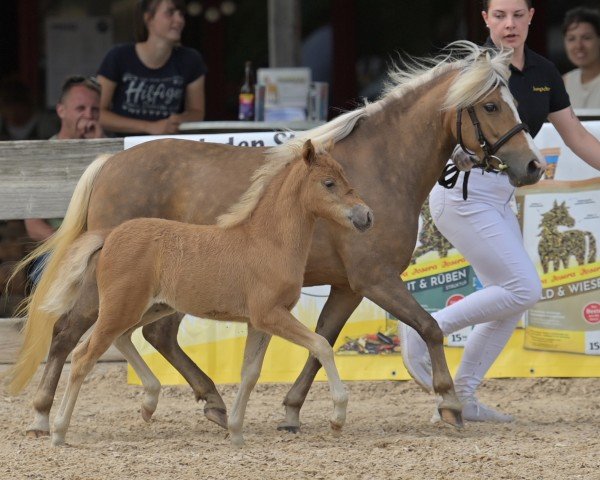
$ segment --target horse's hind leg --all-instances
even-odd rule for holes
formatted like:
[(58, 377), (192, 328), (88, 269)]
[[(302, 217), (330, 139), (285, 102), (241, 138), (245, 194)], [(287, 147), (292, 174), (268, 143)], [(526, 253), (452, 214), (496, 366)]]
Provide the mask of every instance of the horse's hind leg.
[(308, 349), (311, 354), (316, 357), (326, 371), (334, 407), (333, 415), (330, 419), (330, 424), (333, 431), (338, 432), (345, 424), (348, 395), (335, 365), (333, 348), (324, 337), (312, 331), (299, 321), (285, 308), (277, 307), (263, 318), (250, 318), (256, 327), (283, 338)]
[(259, 378), (264, 358), (271, 336), (254, 328), (249, 323), (244, 355), (240, 386), (233, 404), (228, 424), (228, 428), (233, 445), (240, 447), (244, 444), (242, 431), (246, 408), (249, 397)]
[[(319, 317), (315, 332), (326, 338), (330, 345), (334, 344), (347, 320), (361, 302), (362, 296), (358, 295), (349, 289), (343, 289), (332, 286), (330, 294)], [(278, 425), (278, 430), (286, 430), (297, 434), (300, 428), (300, 411), (315, 377), (321, 366), (318, 360), (313, 356), (309, 356), (304, 368), (287, 394), (283, 402), (285, 409), (285, 419)]]
[(205, 400), (204, 413), (207, 419), (214, 422), (223, 428), (227, 428), (227, 412), (226, 407), (214, 383), (185, 353), (177, 343), (177, 332), (183, 315), (176, 313), (145, 326), (142, 331), (144, 338), (156, 348), (182, 375), (189, 384), (194, 392), (196, 400)]
[(93, 324), (97, 318), (98, 297), (94, 279), (90, 284), (90, 280), (93, 276), (95, 269), (91, 269), (86, 274), (86, 279), (79, 298), (73, 310), (67, 314), (62, 316), (55, 326), (53, 332), (53, 337), (42, 377), (33, 400), (34, 420), (27, 428), (26, 433), (28, 437), (49, 436), (49, 416), (60, 377), (67, 358), (83, 335)]
[(148, 423), (157, 407), (161, 384), (157, 378), (150, 369), (137, 350), (131, 341), (131, 332), (127, 332), (116, 339), (114, 343), (119, 350), (140, 378), (144, 388), (145, 394), (141, 409), (142, 418)]

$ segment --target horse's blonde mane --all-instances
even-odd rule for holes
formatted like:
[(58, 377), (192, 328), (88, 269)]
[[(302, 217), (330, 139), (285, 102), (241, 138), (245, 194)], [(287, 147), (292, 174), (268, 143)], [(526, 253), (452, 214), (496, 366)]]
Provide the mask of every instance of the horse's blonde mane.
[(248, 218), (256, 206), (270, 180), (282, 169), (301, 154), (303, 143), (310, 138), (317, 149), (330, 142), (337, 142), (345, 138), (352, 132), (359, 120), (380, 111), (389, 102), (402, 97), (409, 92), (449, 71), (459, 70), (448, 91), (442, 109), (462, 108), (475, 103), (497, 86), (507, 84), (509, 73), (508, 65), (512, 56), (512, 49), (497, 50), (478, 46), (469, 41), (456, 41), (447, 46), (447, 55), (428, 58), (413, 59), (402, 66), (393, 66), (388, 73), (389, 81), (381, 97), (373, 103), (365, 102), (364, 106), (345, 113), (318, 127), (302, 132), (282, 145), (271, 147), (267, 150), (267, 160), (253, 175), (252, 184), (239, 201), (228, 212), (218, 218), (218, 225), (227, 228), (238, 225)]

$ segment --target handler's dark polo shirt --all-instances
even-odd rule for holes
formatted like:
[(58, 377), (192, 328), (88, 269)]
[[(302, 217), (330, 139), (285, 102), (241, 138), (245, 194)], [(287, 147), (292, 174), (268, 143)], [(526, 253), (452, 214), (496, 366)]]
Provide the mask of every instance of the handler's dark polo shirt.
[[(522, 71), (510, 64), (511, 75), (509, 79), (509, 89), (517, 101), (517, 109), (522, 121), (528, 125), (532, 137), (535, 137), (546, 120), (549, 113), (559, 111), (570, 106), (570, 101), (561, 76), (554, 64), (545, 58), (531, 50), (525, 45), (524, 49), (525, 63)], [(491, 39), (488, 38), (484, 46), (496, 48)]]

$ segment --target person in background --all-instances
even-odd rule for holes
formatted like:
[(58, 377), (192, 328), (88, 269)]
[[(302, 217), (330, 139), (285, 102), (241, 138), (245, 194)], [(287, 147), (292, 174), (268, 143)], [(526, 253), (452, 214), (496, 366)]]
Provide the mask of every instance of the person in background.
[(55, 117), (38, 110), (34, 104), (32, 92), (26, 84), (14, 77), (7, 77), (0, 82), (0, 140), (34, 140), (47, 139), (57, 127), (57, 122)]
[(207, 70), (202, 57), (197, 51), (180, 45), (182, 31), (185, 25), (183, 0), (142, 0), (136, 5), (137, 43), (117, 45), (108, 52), (98, 71), (98, 77), (102, 88), (100, 122), (106, 130), (123, 134), (170, 134), (178, 132), (180, 123), (203, 120), (205, 113), (205, 75)]
[[(469, 176), (468, 198), (463, 201), (461, 176), (451, 190), (436, 184), (430, 195), (430, 208), (433, 220), (439, 230), (464, 256), (474, 269), (484, 287), (461, 300), (432, 314), (445, 336), (472, 325), (455, 379), (455, 390), (463, 405), (463, 418), (468, 421), (509, 422), (513, 417), (481, 402), (475, 394), (485, 375), (508, 341), (523, 313), (539, 301), (542, 290), (539, 276), (525, 249), (517, 219), (509, 204), (515, 189), (509, 182), (507, 175), (497, 171)], [(531, 0), (483, 0), (482, 16), (491, 34), (485, 45), (491, 48), (512, 48), (513, 52), (510, 68), (509, 89), (515, 98), (520, 119), (529, 126), (531, 136), (535, 136), (548, 118), (569, 148), (587, 163), (600, 171), (600, 142), (585, 129), (573, 112), (560, 74), (551, 62), (529, 49), (525, 44), (534, 12)], [(402, 357), (407, 370), (420, 385), (431, 391), (432, 381), (431, 364), (426, 344), (413, 328), (401, 324)], [(470, 157), (458, 147), (451, 158), (460, 170), (470, 170), (474, 164)]]
[[(96, 80), (89, 77), (73, 76), (66, 79), (63, 84), (60, 96), (56, 107), (56, 111), (61, 123), (59, 132), (50, 138), (55, 140), (101, 138), (106, 136), (99, 123), (100, 101), (100, 87)], [(30, 218), (24, 220), (26, 230), (29, 237), (36, 242), (44, 241), (53, 234), (60, 225), (61, 219), (50, 219)], [(34, 262), (30, 270), (30, 277), (35, 283), (43, 265), (43, 261)]]
[(562, 27), (565, 50), (571, 63), (577, 67), (563, 76), (567, 92), (570, 98), (571, 104), (574, 108), (600, 108), (600, 11), (587, 8), (578, 7), (567, 11)]

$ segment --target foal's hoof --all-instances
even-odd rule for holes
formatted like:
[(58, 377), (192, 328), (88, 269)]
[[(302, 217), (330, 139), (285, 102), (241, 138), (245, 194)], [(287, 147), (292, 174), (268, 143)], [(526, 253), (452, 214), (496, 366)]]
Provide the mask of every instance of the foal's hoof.
[(279, 425), (278, 424), (277, 430), (280, 431), (286, 431), (290, 433), (296, 434), (300, 432), (300, 427), (298, 426), (292, 425), (288, 425), (283, 423)]
[(205, 417), (209, 420), (215, 423), (224, 429), (228, 429), (228, 423), (227, 414), (226, 410), (218, 408), (205, 408), (204, 411)]
[(456, 409), (446, 408), (440, 408), (438, 409), (440, 417), (444, 422), (449, 424), (455, 427), (460, 429), (464, 426), (461, 411), (457, 411)]
[(31, 429), (33, 430), (27, 430), (26, 433), (26, 437), (29, 438), (39, 438), (46, 437), (50, 436), (50, 432), (45, 430)]

